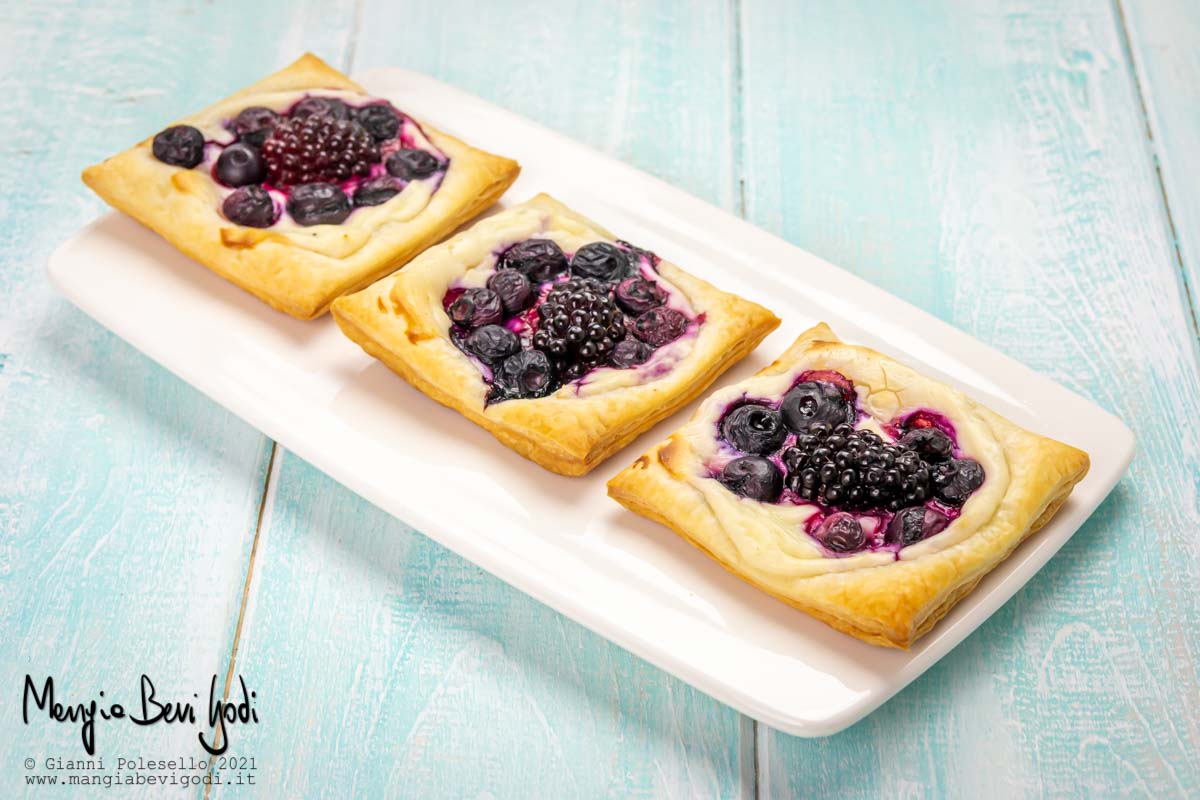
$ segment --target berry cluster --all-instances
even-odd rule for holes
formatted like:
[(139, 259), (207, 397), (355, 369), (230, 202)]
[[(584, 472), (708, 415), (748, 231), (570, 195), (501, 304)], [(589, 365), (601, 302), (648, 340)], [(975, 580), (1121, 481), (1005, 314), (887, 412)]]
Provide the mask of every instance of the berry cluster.
[(796, 384), (778, 403), (756, 400), (742, 401), (727, 410), (719, 425), (721, 439), (743, 454), (729, 461), (715, 477), (731, 491), (748, 499), (773, 503), (785, 497), (785, 489), (798, 501), (819, 505), (823, 509), (809, 533), (831, 552), (850, 552), (866, 547), (868, 538), (854, 511), (883, 517), (882, 543), (907, 546), (942, 531), (950, 522), (953, 508), (961, 507), (986, 480), (982, 466), (970, 458), (954, 458), (954, 439), (931, 421), (932, 412), (922, 412), (904, 421), (900, 438), (892, 443), (871, 430), (856, 430), (853, 385), (838, 373), (810, 373), (812, 378)]
[(643, 264), (656, 265), (657, 257), (626, 244), (595, 242), (583, 246), (569, 259), (555, 241), (535, 238), (513, 244), (498, 256), (496, 268), (484, 287), (451, 290), (443, 303), (452, 324), (450, 336), (457, 346), (491, 369), (491, 400), (542, 397), (600, 367), (629, 368), (648, 362), (655, 349), (680, 337), (691, 322), (683, 313), (666, 307), (668, 293), (651, 278), (640, 271)]
[[(341, 224), (355, 208), (379, 205), (398, 195), (407, 181), (426, 178), (446, 169), (446, 163), (433, 153), (411, 148), (397, 148), (403, 117), (386, 100), (355, 108), (336, 98), (312, 96), (302, 99), (289, 112), (279, 113), (261, 106), (247, 107), (225, 125), (237, 140), (222, 147), (212, 171), (216, 181), (235, 190), (222, 202), (222, 214), (236, 224), (259, 228), (272, 226), (280, 214), (268, 186), (288, 192), (286, 209), (298, 225)], [(153, 138), (152, 153), (163, 163), (190, 169), (203, 163), (206, 143), (200, 129), (186, 125), (168, 127)], [(377, 169), (384, 152), (390, 152), (386, 165)]]

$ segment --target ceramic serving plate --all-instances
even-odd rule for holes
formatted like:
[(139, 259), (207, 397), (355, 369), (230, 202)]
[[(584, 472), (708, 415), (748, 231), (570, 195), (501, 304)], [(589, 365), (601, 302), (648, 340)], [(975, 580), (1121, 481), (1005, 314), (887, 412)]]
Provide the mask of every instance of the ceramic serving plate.
[(744, 713), (787, 733), (813, 737), (837, 732), (871, 712), (956, 646), (1040, 569), (1105, 498), (1129, 464), (1135, 443), (1127, 426), (1091, 403), (906, 303), (760, 229), (639, 171), (450, 86), (418, 74), (388, 68), (359, 77), (367, 89), (454, 135), (519, 160), (524, 171), (507, 196), (513, 204), (544, 190), (639, 246), (651, 249), (699, 276), (770, 307), (784, 320), (780, 329), (716, 385), (743, 379), (776, 356), (800, 331), (823, 319), (846, 341), (870, 345), (960, 388), (1021, 425), (1087, 450), (1093, 469), (1054, 519), (989, 576), (910, 652), (879, 649), (836, 632), (734, 578), (667, 529), (627, 512), (605, 496), (605, 481), (686, 419), (692, 407), (665, 421), (585, 478), (559, 477), (523, 460), (469, 422), (414, 390), (342, 336), (329, 317), (306, 323), (283, 316), (186, 258), (160, 238), (119, 213), (105, 215), (63, 244), (50, 258), (49, 271), (56, 285), (87, 314), (287, 448), (382, 508), (537, 599)]

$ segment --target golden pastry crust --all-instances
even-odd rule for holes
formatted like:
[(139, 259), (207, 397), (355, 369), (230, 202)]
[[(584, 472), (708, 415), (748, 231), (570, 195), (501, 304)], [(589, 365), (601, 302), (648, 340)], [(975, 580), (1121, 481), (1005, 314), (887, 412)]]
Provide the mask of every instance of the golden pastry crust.
[[(837, 629), (872, 644), (908, 649), (1028, 536), (1048, 522), (1090, 467), (1087, 453), (1025, 430), (959, 393), (871, 349), (843, 344), (824, 323), (802, 334), (782, 356), (745, 383), (717, 391), (700, 406), (691, 422), (609, 481), (608, 494), (630, 510), (668, 526), (742, 579)], [(963, 507), (961, 516), (942, 532), (898, 552), (867, 552), (843, 558), (826, 557), (790, 513), (806, 506), (783, 510), (733, 495), (701, 469), (721, 410), (742, 395), (769, 397), (790, 387), (800, 373), (812, 369), (836, 369), (854, 381), (861, 409), (888, 420), (920, 407), (934, 408), (950, 419), (967, 454), (985, 466), (988, 478)]]
[[(84, 171), (82, 180), (108, 203), (158, 233), (184, 253), (279, 310), (304, 320), (324, 314), (334, 298), (361, 288), (395, 270), (492, 204), (519, 175), (517, 162), (481, 151), (421, 123), (418, 130), (431, 144), (450, 158), (450, 165), (435, 192), (422, 181), (412, 181), (400, 195), (377, 207), (357, 209), (343, 225), (318, 225), (305, 228), (289, 224), (260, 229), (239, 226), (222, 217), (219, 207), (224, 191), (206, 172), (207, 162), (190, 171), (155, 160), (151, 151), (152, 137)], [(290, 66), (179, 122), (219, 133), (220, 121), (253, 104), (281, 110), (307, 94), (352, 99), (366, 99), (363, 88), (309, 53)]]
[(460, 412), (519, 454), (552, 471), (566, 475), (583, 475), (644, 431), (700, 394), (718, 375), (752, 350), (780, 321), (770, 311), (745, 299), (720, 291), (664, 260), (658, 265), (658, 280), (673, 288), (674, 295), (706, 319), (694, 333), (664, 347), (643, 367), (627, 370), (599, 369), (582, 384), (569, 384), (541, 399), (513, 399), (487, 405), (488, 388), (479, 369), (448, 339), (449, 320), (443, 309), (443, 297), (454, 280), (480, 286), (491, 271), (497, 247), (532, 237), (552, 238), (569, 252), (586, 242), (615, 240), (610, 233), (544, 194), (489, 218), (415, 259), (405, 270), (334, 302), (332, 312), (343, 333), (431, 398)]

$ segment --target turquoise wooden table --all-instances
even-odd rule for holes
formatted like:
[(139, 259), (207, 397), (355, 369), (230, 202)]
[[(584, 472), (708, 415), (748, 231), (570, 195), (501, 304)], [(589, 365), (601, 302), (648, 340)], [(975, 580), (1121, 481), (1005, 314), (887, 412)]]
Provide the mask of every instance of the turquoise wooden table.
[[(0, 379), (0, 795), (186, 797), (1180, 797), (1200, 795), (1200, 336), (1200, 5), (1186, 0), (1015, 0), (801, 3), (747, 1), (688, 6), (670, 2), (516, 4), (352, 2), (17, 2), (0, 7), (2, 85)], [(965, 643), (878, 712), (845, 733), (822, 740), (792, 739), (747, 719), (543, 607), (374, 508), (192, 390), (82, 315), (51, 289), (42, 268), (51, 249), (105, 209), (77, 180), (80, 169), (310, 49), (348, 71), (391, 65), (425, 71), (617, 156), (859, 274), (1014, 356), (1124, 418), (1140, 443), (1130, 474), (1049, 566)], [(230, 729), (230, 753), (254, 758), (257, 790), (236, 784), (58, 790), (26, 783), (53, 757), (83, 758), (78, 725), (20, 719), (24, 675), (54, 676), (63, 699), (134, 695), (144, 672), (162, 696), (204, 703), (212, 676), (245, 676), (261, 723)], [(195, 726), (96, 724), (99, 754), (154, 759), (199, 755)]]

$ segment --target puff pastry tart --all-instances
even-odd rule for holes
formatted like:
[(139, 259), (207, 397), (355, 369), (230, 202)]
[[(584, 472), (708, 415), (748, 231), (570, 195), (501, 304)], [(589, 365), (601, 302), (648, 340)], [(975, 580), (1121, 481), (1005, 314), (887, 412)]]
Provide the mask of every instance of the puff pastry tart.
[(668, 526), (742, 578), (833, 627), (869, 643), (908, 649), (1024, 539), (1050, 519), (1089, 468), (1087, 453), (1024, 430), (962, 394), (872, 350), (840, 342), (823, 323), (802, 334), (779, 359), (748, 380), (715, 392), (701, 405), (689, 423), (609, 481), (609, 494), (628, 509)]
[(303, 320), (323, 314), (336, 296), (359, 289), (395, 269), (491, 204), (517, 178), (517, 162), (477, 150), (406, 115), (310, 54), (295, 63), (82, 173), (84, 182), (110, 204), (163, 236), (181, 251), (280, 310)]
[(755, 347), (780, 322), (771, 312), (754, 303), (719, 290), (653, 254), (630, 245), (544, 194), (485, 220), (415, 259), (405, 270), (333, 303), (333, 316), (347, 336), (427, 395), (463, 414), (519, 454), (563, 475), (583, 475), (639, 434), (701, 393), (717, 376)]

